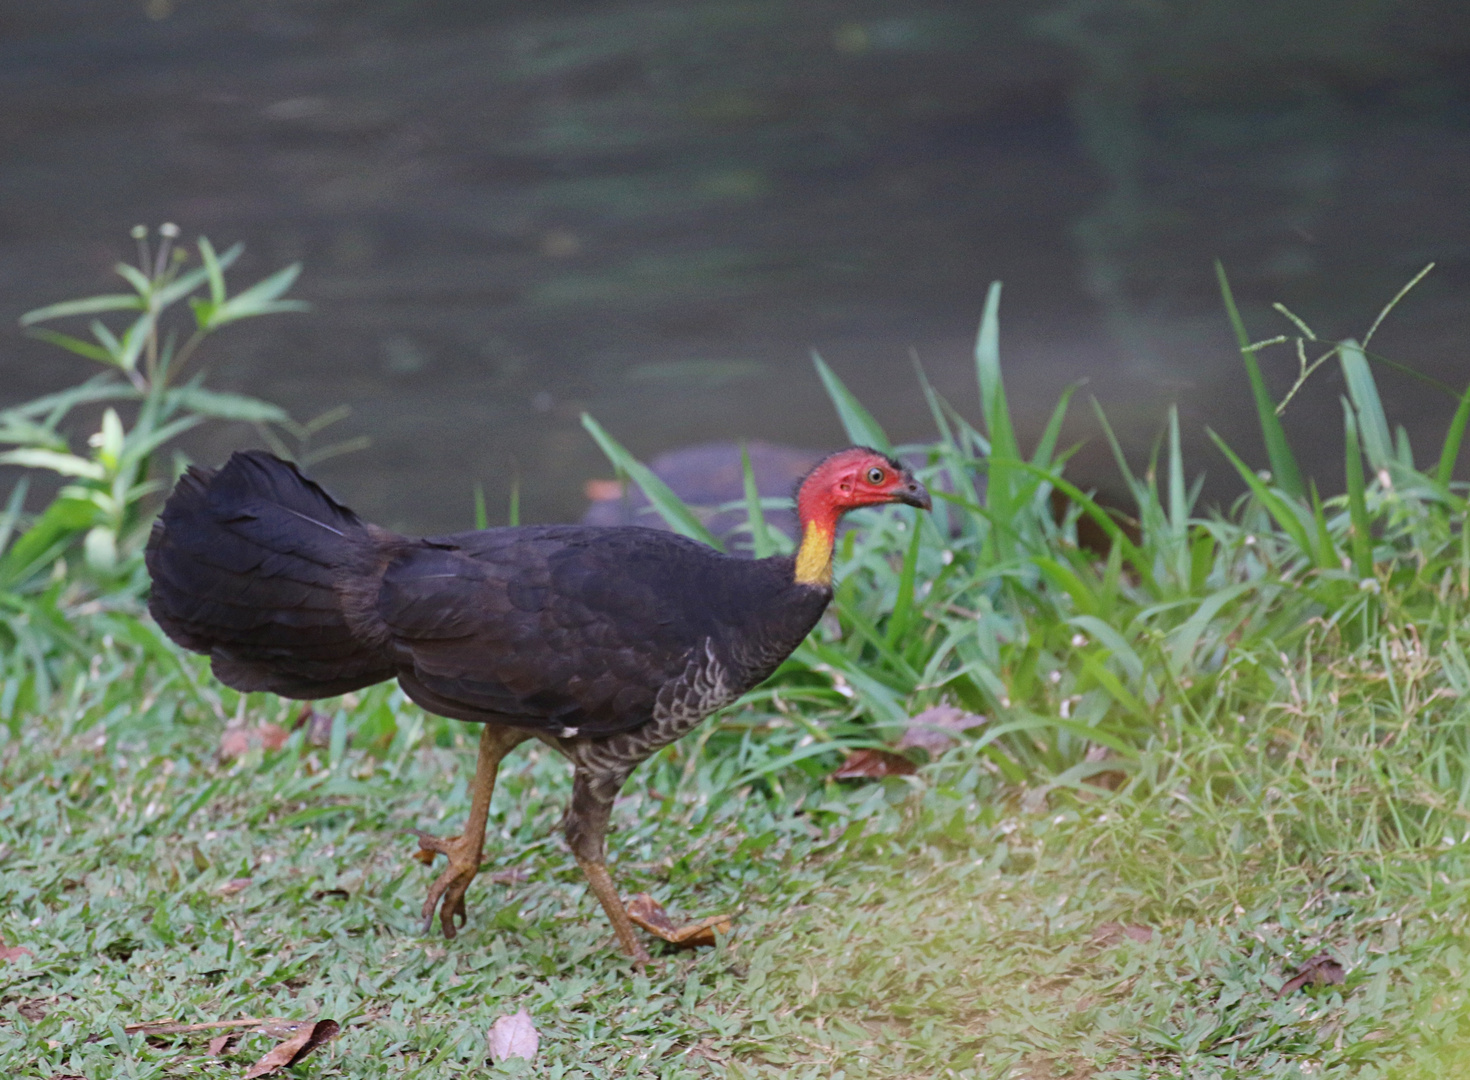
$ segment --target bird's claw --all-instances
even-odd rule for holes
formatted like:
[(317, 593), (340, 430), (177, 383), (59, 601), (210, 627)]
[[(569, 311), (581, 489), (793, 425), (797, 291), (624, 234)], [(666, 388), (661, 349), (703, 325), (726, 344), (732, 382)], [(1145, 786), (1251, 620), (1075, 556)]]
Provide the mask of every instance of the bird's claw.
[(441, 838), (419, 830), (411, 830), (418, 840), (419, 848), (413, 857), (429, 865), (437, 855), (444, 854), (450, 863), (431, 886), (421, 911), (423, 922), (422, 932), (426, 934), (432, 930), (435, 912), (439, 912), (442, 931), (445, 939), (453, 939), (457, 934), (457, 926), (463, 926), (467, 920), (465, 892), (479, 870), (478, 853), (470, 850), (471, 845), (460, 836)]
[(417, 838), (419, 850), (414, 853), (413, 857), (426, 865), (431, 865), (437, 855), (441, 854), (452, 857), (452, 845), (461, 838), (457, 836), (446, 838), (442, 838), (419, 829), (413, 829), (408, 832)]

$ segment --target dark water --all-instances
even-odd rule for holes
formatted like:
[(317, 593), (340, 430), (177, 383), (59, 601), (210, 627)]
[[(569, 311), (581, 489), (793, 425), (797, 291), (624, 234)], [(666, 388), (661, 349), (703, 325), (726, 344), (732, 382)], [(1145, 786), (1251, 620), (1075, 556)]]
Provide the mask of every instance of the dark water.
[[(1037, 432), (1061, 388), (1084, 377), (1134, 451), (1145, 455), (1171, 402), (1180, 404), (1194, 465), (1224, 482), (1226, 465), (1203, 439), (1209, 423), (1259, 460), (1244, 383), (1214, 293), (1212, 260), (1224, 259), (1258, 335), (1289, 329), (1267, 307), (1281, 299), (1330, 338), (1362, 333), (1380, 305), (1429, 260), (1439, 265), (1376, 339), (1379, 350), (1458, 387), (1470, 376), (1470, 12), (1460, 0), (1209, 0), (1151, 6), (1120, 0), (862, 3), (560, 2), (251, 0), (55, 0), (0, 5), (0, 316), (0, 404), (75, 382), (85, 366), (18, 334), (12, 317), (37, 304), (104, 289), (134, 223), (172, 221), (221, 245), (245, 240), (240, 283), (299, 259), (312, 312), (227, 329), (207, 353), (214, 384), (278, 400), (303, 419), (343, 402), (354, 412), (333, 434), (370, 436), (371, 449), (321, 464), (317, 474), (368, 517), (428, 531), (467, 525), (474, 481), (484, 483), (494, 516), (519, 476), (528, 521), (578, 517), (584, 480), (610, 472), (577, 420), (586, 409), (642, 456), (694, 441), (748, 437), (819, 448), (844, 441), (807, 359), (815, 346), (900, 440), (930, 432), (908, 355), (914, 349), (939, 387), (974, 415), (970, 340), (988, 281), (1005, 280), (1002, 350), (1022, 430)], [(1287, 416), (1300, 450), (1326, 475), (1340, 469), (1339, 379), (1327, 370)], [(1390, 410), (1428, 454), (1454, 403), (1402, 376), (1382, 377)], [(223, 425), (190, 445), (205, 460), (255, 439), (251, 430)], [(1078, 460), (1081, 474), (1102, 482), (1112, 470), (1095, 437)], [(1283, 388), (1296, 361), (1283, 352), (1267, 366)], [(1084, 405), (1073, 434), (1096, 434)]]

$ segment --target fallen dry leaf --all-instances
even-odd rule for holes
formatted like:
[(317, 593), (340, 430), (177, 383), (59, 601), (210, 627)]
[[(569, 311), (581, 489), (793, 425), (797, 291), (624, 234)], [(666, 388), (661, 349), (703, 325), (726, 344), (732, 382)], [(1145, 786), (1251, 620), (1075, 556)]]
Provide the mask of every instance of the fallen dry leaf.
[(502, 1015), (495, 1020), (488, 1033), (488, 1047), (491, 1058), (497, 1065), (513, 1057), (533, 1061), (539, 1048), (539, 1033), (535, 1027), (527, 1010), (523, 1008), (513, 1015)]
[[(1121, 770), (1112, 769), (1098, 771), (1085, 778), (1085, 782), (1093, 786), (1115, 791), (1127, 780), (1127, 773)], [(1097, 763), (1111, 759), (1114, 755), (1110, 748), (1095, 743), (1087, 751), (1083, 760), (1088, 763)]]
[(1150, 927), (1136, 924), (1123, 924), (1116, 922), (1106, 922), (1096, 927), (1092, 934), (1093, 942), (1100, 945), (1112, 945), (1126, 938), (1142, 943), (1152, 940), (1153, 932)]
[(213, 1057), (219, 1057), (224, 1056), (233, 1050), (233, 1045), (240, 1037), (240, 1033), (234, 1032), (217, 1036), (211, 1039), (208, 1045), (208, 1054)]
[(1308, 985), (1343, 985), (1345, 981), (1345, 970), (1341, 963), (1326, 952), (1322, 952), (1305, 962), (1283, 985), (1277, 995), (1278, 998), (1302, 989)]
[(860, 749), (850, 753), (831, 775), (835, 779), (867, 779), (916, 774), (917, 769), (913, 762), (900, 754), (884, 750)]
[(728, 915), (712, 916), (684, 926), (676, 926), (661, 906), (649, 893), (639, 893), (627, 902), (626, 909), (630, 920), (646, 931), (679, 948), (690, 948), (715, 945), (717, 933), (728, 934), (732, 927), (732, 921)]
[(250, 743), (250, 732), (244, 728), (226, 728), (221, 735), (217, 753), (220, 761), (228, 761), (241, 756), (248, 751)]
[(956, 744), (958, 734), (987, 723), (987, 718), (949, 705), (938, 705), (922, 711), (909, 719), (908, 724), (895, 745), (895, 750), (923, 749), (932, 759)]
[(260, 725), (257, 729), (262, 746), (268, 751), (275, 751), (280, 749), (286, 742), (289, 734), (285, 729), (274, 723), (268, 722)]
[(268, 751), (279, 750), (285, 743), (289, 735), (285, 729), (272, 722), (265, 722), (253, 728), (239, 727), (228, 727), (222, 732), (217, 752), (220, 761), (230, 761), (243, 755), (254, 746), (259, 746)]
[(20, 946), (7, 946), (0, 937), (0, 962), (14, 962), (19, 961), (21, 957), (26, 956), (34, 957), (34, 953), (26, 947)]
[(295, 1035), (280, 1043), (251, 1066), (242, 1079), (248, 1080), (273, 1074), (281, 1069), (300, 1062), (318, 1047), (336, 1036), (340, 1030), (337, 1021), (328, 1019), (301, 1023)]

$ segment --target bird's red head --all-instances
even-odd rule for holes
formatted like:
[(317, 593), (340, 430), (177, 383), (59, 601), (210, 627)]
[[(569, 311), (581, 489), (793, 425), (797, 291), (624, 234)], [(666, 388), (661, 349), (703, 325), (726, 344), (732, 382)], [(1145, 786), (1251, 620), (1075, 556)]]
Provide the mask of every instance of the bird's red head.
[(831, 555), (837, 523), (845, 512), (862, 507), (901, 502), (927, 510), (931, 508), (930, 496), (907, 468), (881, 452), (865, 447), (851, 447), (828, 456), (816, 465), (800, 484), (797, 494), (797, 508), (803, 536), (796, 563), (796, 580), (807, 584), (828, 584), (831, 580)]

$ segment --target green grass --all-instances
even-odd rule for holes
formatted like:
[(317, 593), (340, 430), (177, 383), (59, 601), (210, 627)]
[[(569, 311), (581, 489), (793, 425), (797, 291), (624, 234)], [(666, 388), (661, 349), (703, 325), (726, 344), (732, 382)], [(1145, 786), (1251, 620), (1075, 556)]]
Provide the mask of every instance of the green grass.
[[(643, 974), (622, 959), (556, 828), (570, 790), (568, 769), (545, 750), (518, 751), (496, 791), (486, 871), (470, 894), (470, 923), (454, 943), (419, 934), (417, 912), (432, 872), (410, 859), (412, 827), (454, 832), (467, 812), (474, 730), (423, 714), (387, 687), (332, 703), (331, 738), (218, 762), (219, 735), (228, 722), (291, 722), (295, 706), (218, 687), (202, 664), (159, 639), (129, 587), (101, 593), (61, 565), (0, 605), (12, 647), (0, 662), (0, 937), (32, 954), (0, 964), (0, 1062), (8, 1076), (174, 1077), (212, 1070), (202, 1035), (129, 1036), (126, 1024), (266, 1017), (337, 1019), (343, 1034), (297, 1068), (298, 1075), (386, 1076), (1155, 1078), (1446, 1077), (1470, 1069), (1470, 634), (1470, 506), (1453, 476), (1470, 407), (1466, 394), (1429, 469), (1384, 414), (1365, 348), (1345, 341), (1300, 369), (1293, 397), (1327, 357), (1342, 365), (1346, 492), (1325, 499), (1296, 469), (1284, 422), (1263, 389), (1260, 360), (1236, 316), (1272, 472), (1217, 439), (1247, 490), (1232, 508), (1200, 509), (1173, 414), (1150, 462), (1130, 463), (1098, 414), (1134, 503), (1121, 518), (1069, 483), (1058, 437), (1070, 394), (1028, 453), (1011, 425), (998, 356), (998, 286), (990, 291), (976, 353), (979, 429), (918, 378), (935, 417), (936, 441), (911, 448), (937, 497), (936, 513), (867, 512), (841, 541), (834, 611), (766, 686), (636, 772), (615, 812), (610, 861), (624, 895), (647, 890), (680, 916), (734, 912), (736, 931), (713, 950), (664, 954)], [(942, 701), (985, 714), (986, 722), (915, 776), (853, 786), (829, 779), (847, 749), (889, 743), (911, 714)], [(485, 1036), (495, 1017), (525, 1007), (543, 1036), (536, 1064), (488, 1065)], [(699, 534), (703, 511), (680, 504), (589, 418), (591, 434), (681, 531)], [(816, 368), (853, 440), (887, 446), (887, 434), (819, 359)], [(1295, 970), (1325, 950), (1344, 967), (1344, 982), (1277, 996)], [(1077, 546), (1082, 517), (1112, 539), (1102, 557)], [(233, 1051), (237, 1067), (262, 1055), (270, 1041), (257, 1036)], [(781, 546), (756, 514), (755, 547)]]
[[(334, 744), (310, 748), (299, 730), (282, 750), (217, 764), (218, 731), (243, 703), (157, 652), (140, 685), (137, 648), (112, 643), (39, 714), (14, 715), (4, 751), (0, 936), (35, 955), (0, 968), (0, 1059), (9, 1075), (178, 1076), (204, 1068), (207, 1036), (119, 1037), (123, 1024), (271, 1016), (337, 1018), (344, 1034), (300, 1068), (307, 1076), (476, 1076), (486, 1070), (485, 1035), (495, 1016), (527, 1006), (543, 1037), (535, 1074), (555, 1076), (1377, 1076), (1469, 1046), (1470, 996), (1462, 722), (1455, 694), (1466, 671), (1428, 653), (1357, 650), (1304, 673), (1256, 656), (1276, 690), (1258, 711), (1210, 739), (1162, 740), (1132, 768), (1163, 780), (1146, 794), (1008, 788), (973, 746), (952, 751), (911, 778), (853, 787), (785, 771), (780, 798), (732, 784), (791, 738), (791, 721), (758, 706), (737, 711), (703, 743), (672, 750), (640, 772), (619, 805), (611, 851), (624, 892), (647, 890), (684, 915), (737, 911), (737, 932), (716, 950), (663, 956), (643, 975), (624, 962), (555, 829), (569, 789), (566, 767), (542, 749), (520, 754), (495, 796), (488, 870), (473, 889), (470, 926), (453, 943), (419, 935), (416, 914), (431, 872), (410, 859), (412, 826), (452, 830), (466, 811), (474, 732), (420, 715), (395, 692), (376, 691), (340, 709)], [(1347, 984), (1274, 998), (1293, 968), (1325, 947), (1347, 966)], [(1149, 926), (1150, 942), (1095, 940), (1107, 922)], [(245, 713), (290, 722), (280, 705), (252, 697)], [(235, 1060), (254, 1060), (269, 1041), (247, 1039)], [(489, 874), (514, 868), (526, 879), (497, 885)], [(242, 876), (252, 883), (236, 894), (219, 887)]]

